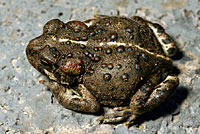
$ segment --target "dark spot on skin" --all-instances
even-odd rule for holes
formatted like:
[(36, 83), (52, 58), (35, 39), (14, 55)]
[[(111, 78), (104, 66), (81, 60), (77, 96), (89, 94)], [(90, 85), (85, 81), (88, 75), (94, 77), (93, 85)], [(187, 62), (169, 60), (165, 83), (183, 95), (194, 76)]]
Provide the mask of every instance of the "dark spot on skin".
[(141, 47), (145, 46), (143, 44), (139, 42), (138, 45)]
[(67, 41), (66, 44), (69, 45), (71, 44), (71, 41)]
[(54, 58), (57, 58), (59, 56), (58, 51), (55, 47), (51, 47), (50, 50), (50, 51)]
[(76, 37), (76, 41), (80, 41), (82, 39), (80, 37)]
[(60, 45), (65, 45), (65, 42), (61, 42)]
[(168, 44), (172, 42), (172, 40), (168, 38), (166, 39), (162, 39), (162, 41), (164, 44)]
[(106, 26), (110, 26), (111, 24), (111, 22), (106, 22), (106, 24), (105, 22)]
[(160, 25), (155, 23), (154, 26), (155, 27), (157, 28), (157, 33), (164, 33), (165, 31)]
[(95, 36), (97, 34), (95, 32), (91, 32), (89, 35), (91, 36)]
[(87, 47), (85, 45), (81, 44), (80, 45), (81, 49), (85, 49)]
[(122, 68), (122, 65), (121, 64), (117, 64), (116, 67), (118, 69)]
[(150, 48), (150, 47), (146, 49), (150, 52), (154, 52), (153, 48)]
[(71, 54), (70, 52), (67, 56), (67, 58), (72, 58), (73, 56), (72, 52)]
[(56, 35), (53, 33), (46, 33), (49, 35)]
[(87, 72), (87, 75), (93, 75), (94, 74), (94, 70), (93, 69), (89, 69), (85, 72)]
[(102, 47), (98, 47), (99, 51), (102, 51)]
[(139, 71), (141, 70), (141, 68), (139, 64), (136, 64), (135, 67), (136, 70)]
[(87, 36), (83, 36), (82, 39), (82, 41), (87, 41), (88, 39), (88, 37)]
[(65, 59), (66, 55), (62, 55), (61, 58), (64, 59)]
[(169, 54), (173, 54), (176, 50), (175, 48), (170, 48), (167, 50)]
[(80, 55), (81, 53), (81, 51), (77, 51), (77, 55)]
[(132, 51), (134, 49), (132, 47), (128, 47), (127, 49), (128, 51)]
[(143, 53), (141, 55), (144, 60), (144, 61), (148, 61), (148, 57)]
[(109, 81), (111, 78), (112, 77), (111, 74), (107, 73), (103, 75), (103, 79), (106, 81)]
[(99, 26), (100, 24), (100, 22), (98, 22), (97, 21), (96, 26)]
[(134, 31), (132, 29), (128, 28), (126, 28), (125, 31), (129, 33), (132, 33)]
[(88, 51), (84, 51), (84, 53), (87, 57), (90, 53)]
[(125, 51), (125, 47), (124, 46), (121, 46), (117, 47), (117, 52), (119, 53), (123, 53)]
[(124, 114), (129, 115), (131, 115), (133, 113), (129, 111), (124, 111)]
[[(150, 87), (145, 87), (147, 86), (143, 87), (140, 89), (143, 93), (147, 94), (151, 93), (152, 88)], [(158, 88), (157, 86), (156, 88)]]
[(87, 55), (91, 58), (94, 57), (94, 54), (89, 53), (91, 54)]
[(118, 37), (118, 34), (117, 33), (113, 33), (113, 35), (112, 33), (110, 37), (111, 41), (116, 41)]
[(102, 42), (102, 39), (98, 39), (98, 42)]
[(134, 35), (131, 35), (129, 36), (130, 40), (134, 40)]
[(94, 61), (98, 62), (99, 61), (102, 59), (98, 56), (96, 56), (95, 58), (94, 56)]
[(114, 91), (115, 88), (111, 87), (108, 87), (109, 92), (110, 91)]
[(96, 47), (95, 46), (94, 51), (99, 51), (98, 47)]
[(105, 64), (104, 62), (102, 65), (101, 63), (101, 68), (106, 68), (107, 66), (106, 62)]
[(57, 54), (53, 54), (53, 57), (56, 58), (57, 58), (58, 55)]
[(114, 68), (112, 67), (114, 67), (112, 63), (109, 63), (108, 65), (108, 69), (110, 69), (110, 70)]
[(126, 73), (125, 73), (122, 75), (121, 76), (122, 81), (128, 81), (129, 77), (130, 76)]
[(103, 31), (103, 29), (98, 29), (96, 32), (96, 34), (102, 33)]
[(79, 29), (75, 29), (74, 31), (75, 33), (79, 33), (81, 31)]
[(112, 49), (110, 48), (109, 47), (106, 51), (106, 54), (111, 54), (112, 53)]
[(104, 36), (103, 41), (106, 42), (107, 40), (106, 36), (105, 38)]

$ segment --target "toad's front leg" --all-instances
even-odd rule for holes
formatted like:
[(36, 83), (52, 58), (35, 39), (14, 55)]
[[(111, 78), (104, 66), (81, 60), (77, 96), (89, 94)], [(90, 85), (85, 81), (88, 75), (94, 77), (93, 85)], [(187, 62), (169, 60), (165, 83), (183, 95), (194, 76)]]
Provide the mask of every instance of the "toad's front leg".
[(121, 107), (113, 109), (119, 111), (112, 114), (108, 114), (98, 119), (103, 123), (113, 123), (120, 122), (128, 118), (129, 118), (128, 123), (127, 121), (126, 125), (132, 124), (135, 119), (142, 114), (153, 109), (159, 105), (164, 101), (166, 100), (166, 98), (170, 96), (174, 92), (177, 87), (179, 83), (179, 81), (178, 77), (174, 76), (168, 76), (165, 80), (156, 86), (155, 87), (151, 87), (151, 84), (146, 84), (141, 87), (135, 94), (132, 98), (130, 103), (129, 107)]
[(96, 100), (94, 96), (88, 91), (84, 85), (80, 84), (78, 86), (78, 90), (80, 91), (81, 95), (80, 95), (72, 89), (67, 88), (61, 85), (56, 82), (49, 82), (42, 80), (39, 82), (43, 84), (46, 86), (50, 89), (54, 96), (58, 101), (58, 102), (66, 108), (77, 111), (90, 113), (94, 113), (99, 111), (100, 109), (100, 105)]

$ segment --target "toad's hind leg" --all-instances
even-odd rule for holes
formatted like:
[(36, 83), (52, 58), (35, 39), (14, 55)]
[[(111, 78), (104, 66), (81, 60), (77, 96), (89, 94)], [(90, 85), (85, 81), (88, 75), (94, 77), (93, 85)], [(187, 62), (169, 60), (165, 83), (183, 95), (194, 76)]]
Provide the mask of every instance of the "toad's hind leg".
[(147, 86), (146, 85), (136, 92), (136, 94), (132, 97), (130, 105), (130, 107), (132, 110), (134, 115), (139, 115), (151, 110), (158, 106), (163, 102), (167, 99), (166, 98), (173, 94), (175, 90), (178, 86), (179, 84), (179, 80), (177, 76), (168, 76), (164, 81), (152, 88)]
[(132, 98), (130, 103), (129, 108), (120, 108), (115, 110), (119, 110), (121, 109), (123, 111), (116, 112), (112, 114), (107, 114), (99, 119), (102, 123), (114, 123), (122, 121), (127, 118), (129, 117), (129, 119), (126, 125), (132, 124), (135, 119), (142, 114), (153, 109), (159, 105), (164, 101), (165, 101), (167, 97), (168, 97), (174, 92), (177, 87), (179, 83), (179, 81), (178, 77), (174, 76), (168, 76), (165, 80), (156, 86), (152, 88), (150, 84), (146, 84), (141, 87), (135, 94)]
[(67, 88), (61, 85), (56, 82), (49, 82), (42, 80), (39, 82), (41, 83), (48, 87), (53, 94), (54, 96), (58, 101), (58, 102), (66, 108), (77, 111), (90, 113), (94, 113), (99, 111), (100, 109), (100, 105), (96, 100), (94, 96), (88, 91), (84, 85), (80, 84), (78, 86), (78, 90), (80, 91), (81, 95), (80, 95), (72, 89)]
[(154, 33), (154, 34), (157, 38), (159, 42), (160, 43), (164, 53), (165, 53), (166, 56), (171, 57), (175, 55), (177, 50), (177, 48), (174, 41), (165, 31), (163, 27), (156, 23), (147, 22), (148, 26), (151, 28)]
[(173, 39), (167, 34), (162, 26), (156, 23), (151, 23), (151, 22), (144, 19), (138, 16), (132, 16), (131, 18), (132, 20), (144, 25), (147, 24), (151, 29), (161, 45), (162, 48), (164, 53), (165, 53), (166, 56), (170, 57), (175, 55), (177, 50), (177, 48)]

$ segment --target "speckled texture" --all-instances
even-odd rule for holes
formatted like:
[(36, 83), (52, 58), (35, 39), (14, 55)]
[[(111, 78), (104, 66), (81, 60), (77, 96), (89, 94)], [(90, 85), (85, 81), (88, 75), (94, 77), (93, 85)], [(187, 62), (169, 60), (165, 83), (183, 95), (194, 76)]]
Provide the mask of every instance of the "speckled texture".
[[(5, 133), (9, 134), (30, 132), (31, 133), (90, 133), (94, 134), (98, 133), (102, 134), (123, 133), (136, 133), (158, 134), (167, 133), (184, 134), (189, 133), (193, 134), (200, 133), (200, 64), (200, 19), (200, 1), (196, 0), (151, 0), (147, 1), (131, 0), (115, 0), (110, 1), (102, 0), (85, 1), (71, 0), (46, 1), (40, 0), (27, 1), (23, 0), (19, 1), (15, 0), (0, 0), (0, 49), (1, 53), (0, 70), (0, 133)], [(175, 94), (155, 110), (146, 114), (137, 120), (137, 124), (127, 129), (124, 124), (114, 125), (103, 124), (99, 125), (94, 121), (100, 116), (83, 114), (65, 109), (54, 100), (51, 104), (51, 93), (42, 85), (38, 83), (38, 79), (46, 79), (42, 75), (35, 70), (28, 62), (25, 56), (25, 49), (29, 40), (42, 33), (42, 27), (49, 19), (58, 18), (66, 22), (73, 19), (83, 20), (91, 17), (96, 14), (115, 15), (124, 15), (129, 17), (134, 15), (138, 15), (152, 21), (157, 22), (163, 26), (166, 30), (176, 41), (180, 51), (173, 59), (174, 64), (177, 68), (175, 71), (180, 79), (180, 84)], [(110, 108), (105, 111), (111, 112)]]

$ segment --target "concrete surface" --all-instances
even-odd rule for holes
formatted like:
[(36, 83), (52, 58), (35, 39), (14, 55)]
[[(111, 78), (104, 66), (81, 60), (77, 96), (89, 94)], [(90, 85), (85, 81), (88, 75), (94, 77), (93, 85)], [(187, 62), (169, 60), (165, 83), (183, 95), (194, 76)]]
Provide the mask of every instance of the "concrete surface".
[[(68, 134), (72, 133), (81, 134), (87, 133), (96, 134), (141, 134), (145, 133), (150, 134), (196, 134), (200, 133), (200, 1), (198, 0), (107, 0), (51, 0), (47, 1), (43, 0), (0, 0), (0, 7), (0, 73), (0, 133), (11, 134), (55, 134)], [(66, 21), (77, 19), (82, 20), (89, 18), (96, 14), (113, 15), (124, 15), (129, 17), (134, 15), (138, 15), (152, 21), (160, 23), (166, 30), (176, 41), (180, 51), (173, 59), (176, 67), (175, 71), (180, 79), (180, 85), (175, 94), (155, 110), (144, 115), (138, 119), (137, 124), (127, 129), (124, 124), (115, 125), (103, 124), (95, 124), (95, 120), (100, 116), (94, 115), (90, 115), (78, 113), (64, 108), (55, 100), (51, 104), (51, 93), (42, 85), (38, 83), (38, 79), (44, 79), (46, 78), (36, 71), (27, 61), (25, 53), (25, 49), (29, 40), (41, 34), (43, 25), (50, 19), (57, 18)]]

